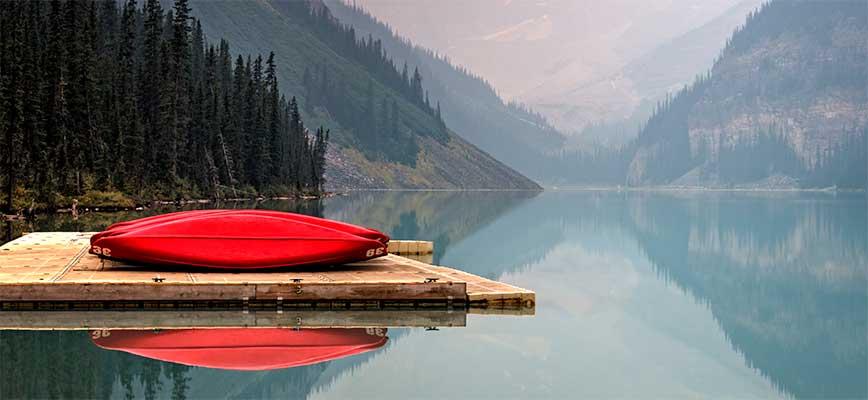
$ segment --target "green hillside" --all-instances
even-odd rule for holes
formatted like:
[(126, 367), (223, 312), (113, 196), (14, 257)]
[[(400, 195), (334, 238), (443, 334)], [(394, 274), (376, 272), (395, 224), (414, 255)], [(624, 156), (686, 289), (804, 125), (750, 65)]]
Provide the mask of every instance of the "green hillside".
[(561, 149), (565, 138), (541, 116), (519, 105), (504, 102), (490, 84), (482, 78), (461, 67), (456, 67), (449, 60), (394, 33), (391, 28), (361, 8), (348, 4), (342, 0), (323, 0), (332, 13), (342, 22), (353, 26), (357, 33), (364, 36), (370, 35), (383, 43), (383, 47), (395, 58), (397, 64), (405, 63), (418, 67), (426, 79), (425, 83), (432, 99), (441, 103), (444, 120), (456, 133), (520, 172), (538, 180), (545, 180), (553, 175), (551, 155)]
[[(310, 15), (306, 3), (270, 1), (192, 1), (193, 13), (202, 20), (203, 29), (209, 38), (224, 38), (241, 54), (274, 51), (281, 91), (298, 97), (304, 119), (310, 127), (322, 125), (331, 130), (331, 146), (327, 155), (326, 188), (464, 188), (537, 189), (536, 184), (460, 138), (444, 126), (435, 109), (435, 105), (407, 94), (389, 78), (396, 75), (387, 58), (364, 62), (373, 50), (364, 43), (351, 47), (334, 27)], [(313, 84), (320, 78), (325, 85)]]

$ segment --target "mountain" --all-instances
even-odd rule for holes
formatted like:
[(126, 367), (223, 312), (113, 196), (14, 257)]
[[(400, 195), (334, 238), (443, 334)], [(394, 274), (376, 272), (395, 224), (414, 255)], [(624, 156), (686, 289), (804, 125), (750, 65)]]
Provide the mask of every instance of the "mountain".
[[(860, 1), (840, 1), (825, 3), (809, 1), (773, 1), (748, 16), (746, 24), (734, 33), (710, 72), (676, 95), (661, 102), (636, 139), (606, 160), (622, 169), (614, 182), (619, 184), (736, 187), (752, 188), (837, 187), (865, 188), (867, 171), (868, 103), (868, 5)], [(587, 166), (579, 173), (587, 178), (596, 172)]]
[[(611, 147), (621, 146), (638, 134), (639, 128), (650, 116), (656, 103), (690, 83), (699, 75), (709, 70), (735, 28), (743, 24), (746, 16), (762, 4), (762, 0), (746, 0), (735, 5), (703, 25), (665, 42), (629, 62), (617, 71), (566, 90), (543, 100), (547, 104), (584, 104), (589, 102), (583, 99), (599, 99), (590, 106), (566, 108), (564, 117), (575, 120), (569, 126), (584, 126), (581, 131), (571, 137), (566, 147), (575, 148), (590, 144)], [(550, 111), (541, 106), (540, 110), (551, 115), (566, 106), (557, 106)]]
[(389, 57), (382, 50), (382, 45), (356, 36), (352, 30), (335, 20), (321, 2), (271, 1), (213, 1), (198, 0), (192, 2), (193, 13), (202, 20), (202, 26), (206, 36), (224, 38), (241, 54), (273, 51), (279, 67), (277, 73), (281, 90), (297, 98), (304, 118), (312, 126), (323, 125), (331, 130), (329, 151), (326, 156), (326, 188), (452, 188), (493, 189), (539, 189), (536, 184), (461, 138), (445, 126), (436, 106), (426, 98), (421, 76), (403, 77)]
[[(631, 62), (659, 46), (718, 17), (743, 0), (613, 0), (609, 1), (577, 0), (518, 1), (508, 0), (435, 0), (397, 1), (353, 0), (378, 18), (393, 26), (399, 34), (448, 56), (458, 65), (463, 65), (487, 78), (506, 99), (522, 102), (545, 115), (555, 127), (567, 134), (578, 132), (590, 123), (627, 117), (631, 112), (633, 97), (631, 83), (609, 80)], [(735, 25), (730, 25), (718, 42), (704, 44), (717, 50)], [(688, 80), (701, 70), (690, 73)], [(744, 13), (734, 23), (741, 22)], [(598, 90), (588, 90), (596, 84)]]
[(407, 39), (397, 35), (391, 28), (358, 6), (350, 5), (343, 0), (324, 0), (328, 7), (339, 20), (352, 26), (361, 37), (371, 35), (375, 39), (382, 40), (384, 48), (393, 57), (398, 65), (404, 63), (417, 66), (426, 79), (425, 83), (432, 100), (440, 103), (444, 119), (449, 127), (464, 138), (516, 170), (535, 179), (544, 179), (550, 172), (548, 155), (560, 149), (565, 139), (539, 115), (521, 106), (505, 102), (488, 82), (464, 68), (455, 66), (446, 58), (428, 49), (415, 45)]
[(208, 18), (203, 27), (207, 35), (223, 37), (235, 47), (248, 52), (273, 50), (281, 68), (277, 71), (282, 89), (298, 97), (307, 121), (330, 128), (332, 144), (327, 155), (326, 186), (333, 188), (453, 188), (537, 189), (537, 185), (456, 135), (443, 125), (433, 106), (422, 99), (422, 86), (409, 88), (394, 81), (402, 76), (375, 43), (358, 40), (318, 2), (264, 1), (224, 2), (194, 1), (194, 12)]

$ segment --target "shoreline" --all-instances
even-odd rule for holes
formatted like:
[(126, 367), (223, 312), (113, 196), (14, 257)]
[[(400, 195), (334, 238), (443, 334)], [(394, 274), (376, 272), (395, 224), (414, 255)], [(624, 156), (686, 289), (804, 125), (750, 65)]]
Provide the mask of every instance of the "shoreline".
[(640, 192), (783, 192), (832, 193), (866, 193), (866, 189), (840, 188), (722, 188), (686, 186), (682, 187), (676, 186), (654, 186), (632, 187), (602, 186), (563, 186), (554, 185), (545, 186), (541, 189), (477, 189), (459, 188), (437, 189), (420, 189), (410, 188), (406, 189), (396, 188), (341, 188), (340, 190), (346, 193), (353, 192), (534, 192), (557, 191), (581, 191)]
[(676, 186), (659, 186), (637, 187), (594, 187), (590, 186), (586, 187), (581, 186), (575, 187), (561, 187), (555, 186), (546, 188), (546, 190), (559, 191), (605, 191), (658, 192), (760, 192), (773, 192), (786, 193), (786, 192), (799, 193), (866, 193), (866, 189), (846, 188), (723, 188), (686, 186), (682, 187)]
[(272, 200), (299, 201), (320, 200), (331, 197), (342, 195), (342, 193), (329, 191), (325, 191), (317, 195), (307, 194), (299, 195), (221, 199), (196, 199), (174, 200), (154, 200), (147, 203), (138, 203), (131, 206), (126, 204), (108, 204), (97, 206), (73, 204), (72, 206), (45, 209), (17, 210), (18, 214), (6, 214), (0, 213), (0, 221), (11, 222), (25, 220), (32, 216), (50, 214), (59, 214), (93, 212), (107, 212), (140, 211), (173, 205), (179, 207), (191, 205), (199, 205), (219, 203), (230, 203), (259, 202)]
[(167, 206), (176, 206), (201, 205), (219, 203), (235, 203), (273, 201), (299, 201), (320, 200), (356, 192), (538, 192), (605, 192), (668, 193), (791, 193), (864, 194), (868, 193), (865, 189), (839, 188), (716, 188), (712, 187), (676, 186), (623, 187), (613, 186), (554, 186), (544, 186), (540, 189), (443, 188), (439, 189), (365, 188), (344, 188), (325, 191), (318, 195), (303, 195), (218, 199), (157, 200), (132, 206), (118, 204), (114, 205), (92, 206), (83, 205), (50, 209), (38, 209), (16, 214), (0, 214), (0, 221), (7, 222), (26, 220), (29, 216), (43, 214), (59, 214), (81, 212), (107, 212), (140, 211)]

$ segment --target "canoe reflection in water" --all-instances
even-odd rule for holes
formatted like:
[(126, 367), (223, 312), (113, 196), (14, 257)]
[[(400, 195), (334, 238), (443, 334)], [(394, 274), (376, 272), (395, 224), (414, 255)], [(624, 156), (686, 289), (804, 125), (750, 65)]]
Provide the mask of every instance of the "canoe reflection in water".
[(92, 341), (100, 348), (121, 351), (157, 360), (191, 366), (229, 370), (256, 371), (279, 369), (309, 365), (342, 358), (371, 351), (384, 346), (388, 339), (386, 328), (330, 328), (308, 329), (278, 328), (214, 328), (208, 329), (147, 330), (94, 330), (90, 332)]

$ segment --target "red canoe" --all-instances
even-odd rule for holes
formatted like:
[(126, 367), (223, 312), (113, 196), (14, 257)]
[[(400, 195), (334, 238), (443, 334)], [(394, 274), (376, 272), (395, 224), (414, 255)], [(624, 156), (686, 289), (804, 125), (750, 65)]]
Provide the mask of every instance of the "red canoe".
[(366, 260), (387, 254), (386, 243), (293, 218), (284, 218), (261, 213), (201, 213), (190, 217), (123, 227), (92, 240), (90, 252), (108, 258), (146, 264), (248, 269), (306, 265), (341, 264)]
[(382, 347), (388, 341), (386, 328), (362, 328), (344, 329), (334, 328), (297, 330), (289, 328), (214, 328), (153, 331), (149, 330), (93, 330), (90, 336), (96, 345), (105, 349), (121, 351), (157, 360), (192, 366), (221, 369), (254, 371), (287, 368), (314, 364), (363, 353)]
[(228, 209), (216, 209), (214, 210), (194, 210), (170, 213), (112, 224), (102, 232), (93, 235), (90, 240), (92, 244), (98, 239), (105, 236), (115, 235), (146, 226), (166, 222), (194, 217), (209, 215), (241, 214), (254, 215), (260, 215), (299, 221), (322, 226), (370, 239), (376, 240), (387, 244), (390, 238), (386, 235), (376, 230), (347, 223), (300, 214), (268, 210)]

